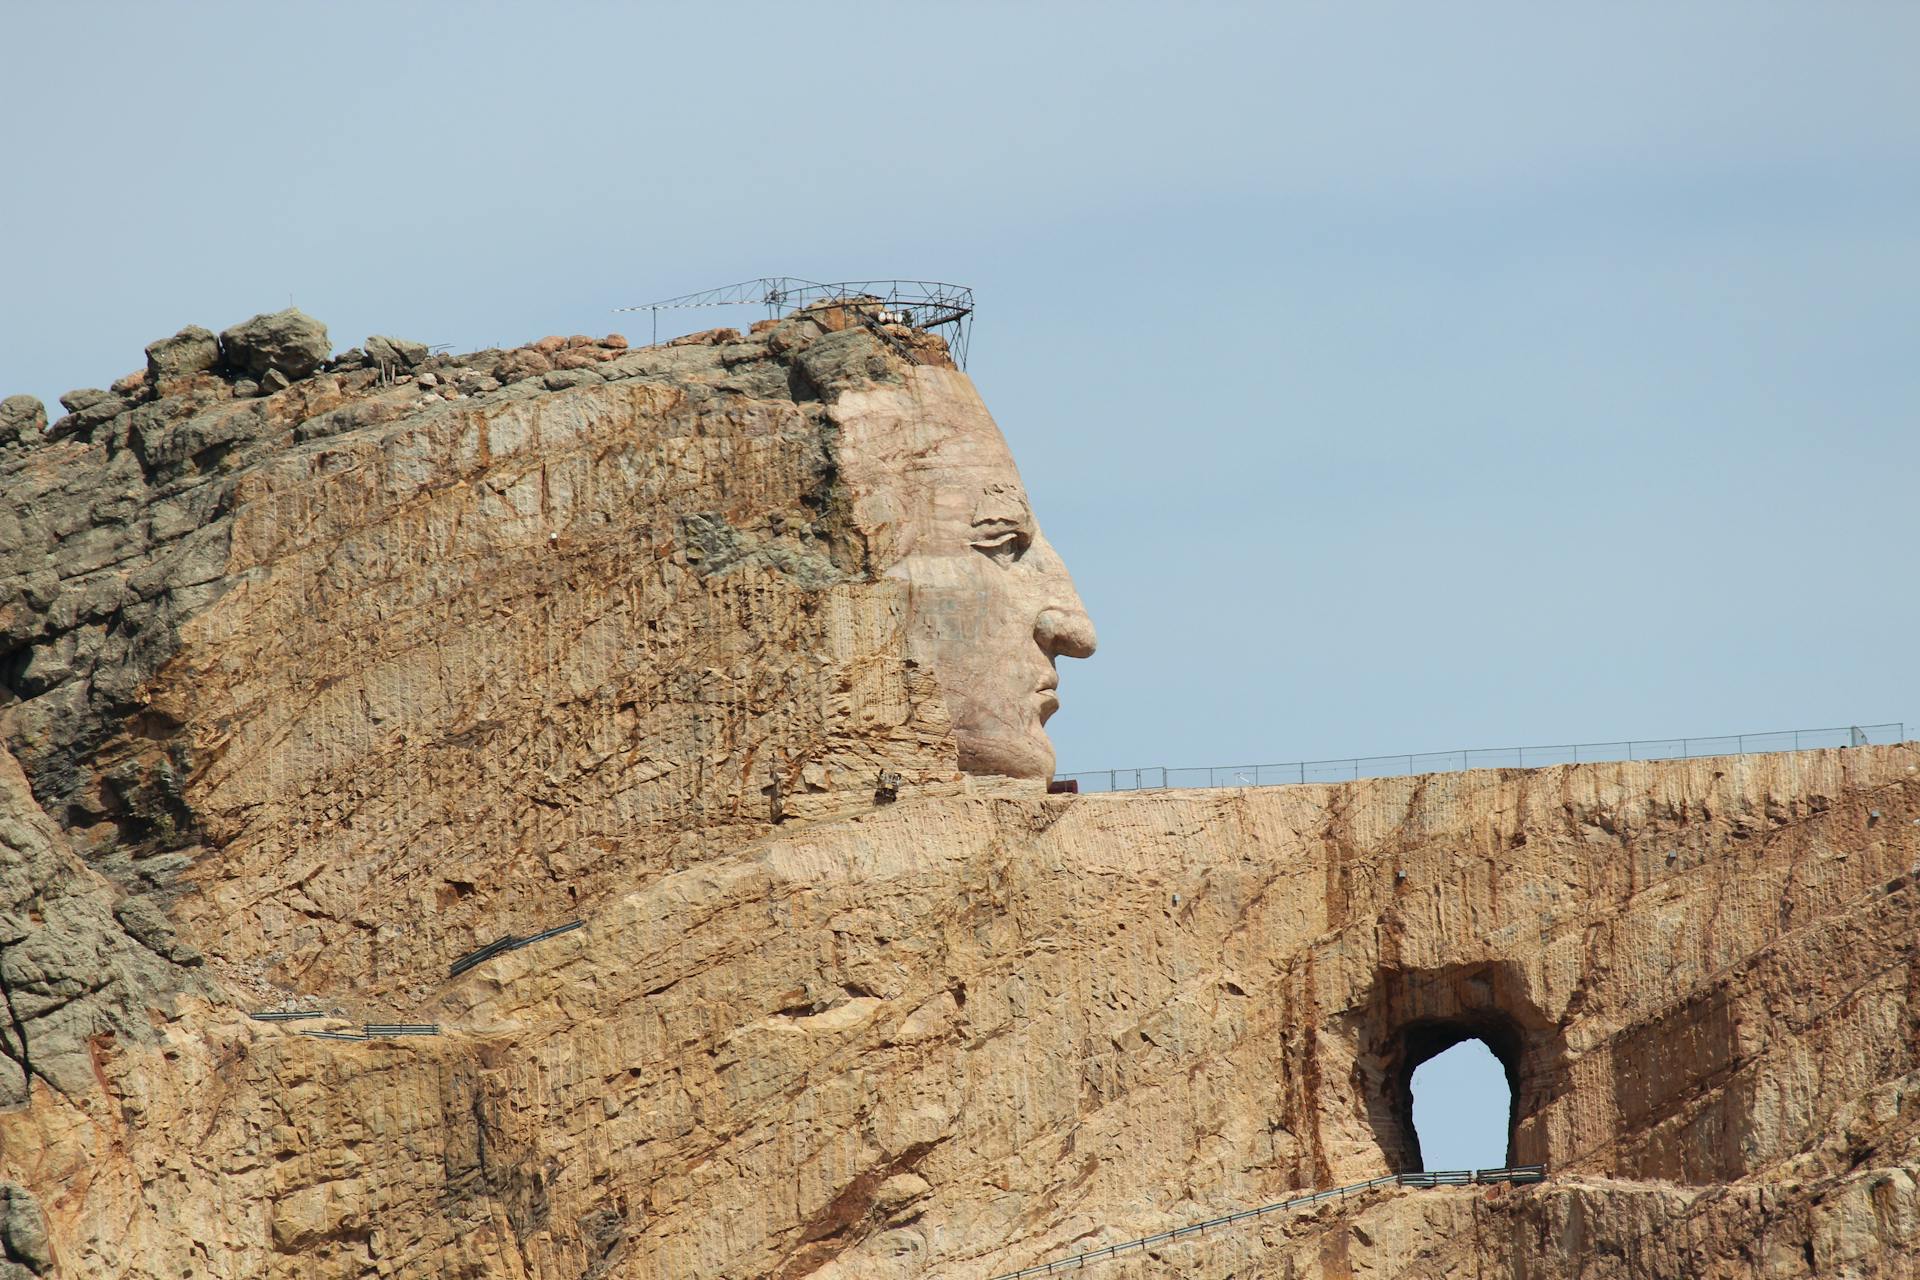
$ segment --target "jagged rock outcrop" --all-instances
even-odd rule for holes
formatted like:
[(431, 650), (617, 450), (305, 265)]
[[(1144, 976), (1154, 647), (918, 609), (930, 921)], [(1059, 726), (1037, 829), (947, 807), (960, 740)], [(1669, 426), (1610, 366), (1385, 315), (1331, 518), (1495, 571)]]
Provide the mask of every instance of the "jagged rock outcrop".
[[(133, 1123), (103, 1105), (37, 1147), (41, 1176), (79, 1167), (80, 1150), (122, 1152), (94, 1167), (100, 1204), (55, 1219), (56, 1235), (99, 1270), (131, 1271), (117, 1230), (129, 1203), (140, 1203), (140, 1254), (210, 1274), (581, 1275), (979, 1276), (1395, 1166), (1408, 1141), (1389, 1087), (1406, 1030), (1433, 1020), (1516, 1029), (1519, 1158), (1551, 1161), (1554, 1181), (1526, 1191), (1402, 1191), (1263, 1225), (1114, 1274), (1297, 1274), (1750, 1275), (1902, 1274), (1915, 1246), (1920, 1116), (1913, 1001), (1920, 748), (1906, 747), (1228, 792), (1073, 798), (927, 797), (767, 839), (667, 875), (589, 917), (587, 928), (492, 960), (405, 1009), (444, 1028), (436, 1040), (364, 1044), (310, 1039), (213, 1011), (174, 1030), (175, 1061), (121, 1050), (103, 1063), (108, 1093), (143, 1099)], [(205, 1136), (194, 1158), (176, 1154), (184, 1133)], [(110, 1186), (156, 1188), (129, 1202)]]
[(98, 1084), (96, 1052), (106, 1043), (153, 1044), (156, 1040), (154, 1020), (171, 1015), (178, 994), (209, 990), (196, 972), (203, 960), (150, 898), (125, 894), (81, 863), (52, 822), (39, 810), (13, 757), (0, 751), (0, 1108), (25, 1103), (36, 1080), (70, 1096), (89, 1093)]
[(0, 400), (0, 449), (37, 442), (48, 422), (45, 407), (35, 396), (16, 395)]
[(210, 331), (191, 324), (169, 338), (156, 340), (145, 348), (148, 384), (162, 395), (173, 394), (175, 381), (215, 369), (221, 360), (220, 340)]
[[(636, 351), (617, 338), (550, 338), (517, 350), (436, 357), (375, 339), (271, 393), (191, 334), (163, 361), (0, 461), (0, 732), (20, 769), (0, 758), (0, 948), (22, 1087), (0, 1105), (0, 1271), (82, 1276), (989, 1277), (1049, 1257), (1418, 1163), (1406, 1089), (1417, 1061), (1466, 1034), (1485, 1037), (1516, 1081), (1512, 1152), (1555, 1171), (1536, 1188), (1385, 1191), (1103, 1264), (1112, 1275), (1909, 1276), (1920, 1230), (1920, 745), (1185, 793), (1050, 797), (1039, 776), (991, 781), (962, 769), (968, 752), (1023, 770), (1044, 746), (1048, 661), (971, 709), (922, 658), (999, 642), (956, 602), (1024, 624), (1042, 656), (1092, 649), (1076, 606), (939, 344), (846, 307)], [(448, 976), (463, 951), (576, 917), (585, 925)], [(437, 1023), (431, 1038), (317, 1039), (365, 1022)], [(946, 521), (973, 532), (964, 557), (931, 545)], [(316, 1011), (303, 1023), (251, 1021), (265, 1007)]]
[[(243, 396), (236, 366), (206, 367), (205, 331), (186, 330), (149, 351), (161, 364), (120, 410), (0, 466), (0, 684), (12, 698), (1, 726), (43, 805), (95, 869), (206, 924), (216, 966), (267, 1000), (287, 988), (354, 987), (370, 997), (416, 971), (392, 956), (455, 953), (508, 926), (526, 933), (710, 846), (717, 833), (868, 806), (883, 772), (951, 789), (961, 785), (934, 679), (906, 654), (904, 586), (877, 578), (838, 492), (833, 369), (797, 363), (815, 342), (870, 347), (874, 361), (902, 363), (875, 335), (798, 318), (743, 341), (729, 332), (635, 353), (619, 338), (548, 338), (524, 350), (422, 360), (403, 376), (358, 357), (266, 397)], [(375, 338), (368, 349), (421, 358), (416, 345)], [(228, 331), (279, 332), (284, 315)], [(587, 793), (618, 795), (615, 807), (579, 804)], [(504, 898), (494, 870), (520, 868)]]

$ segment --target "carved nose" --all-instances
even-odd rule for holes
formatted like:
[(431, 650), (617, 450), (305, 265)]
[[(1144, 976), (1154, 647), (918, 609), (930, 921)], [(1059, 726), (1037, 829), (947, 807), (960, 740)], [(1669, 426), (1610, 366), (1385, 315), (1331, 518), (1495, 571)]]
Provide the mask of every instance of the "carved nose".
[(1090, 617), (1077, 603), (1071, 606), (1059, 606), (1043, 609), (1036, 620), (1034, 634), (1038, 646), (1050, 656), (1064, 656), (1076, 658), (1089, 658), (1097, 647), (1097, 638)]

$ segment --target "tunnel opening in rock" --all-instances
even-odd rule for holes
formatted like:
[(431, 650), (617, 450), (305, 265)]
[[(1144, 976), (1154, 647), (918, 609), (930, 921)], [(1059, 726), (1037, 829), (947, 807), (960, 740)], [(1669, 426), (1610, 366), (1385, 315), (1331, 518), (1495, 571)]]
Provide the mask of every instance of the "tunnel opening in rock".
[(1414, 1149), (1424, 1169), (1486, 1168), (1511, 1164), (1514, 1127), (1514, 1088), (1505, 1066), (1484, 1039), (1470, 1035), (1417, 1065), (1411, 1073), (1411, 1124)]
[(1492, 1128), (1492, 1147), (1504, 1154), (1476, 1167), (1532, 1163), (1551, 1159), (1547, 1113), (1568, 1088), (1562, 1030), (1539, 1010), (1523, 971), (1511, 961), (1493, 960), (1459, 965), (1379, 969), (1365, 999), (1345, 1013), (1356, 1052), (1353, 1078), (1364, 1114), (1388, 1171), (1407, 1172), (1467, 1166), (1437, 1163), (1416, 1132), (1414, 1072), (1462, 1043), (1476, 1040), (1493, 1059), (1501, 1082), (1492, 1086), (1494, 1116), (1480, 1129)]

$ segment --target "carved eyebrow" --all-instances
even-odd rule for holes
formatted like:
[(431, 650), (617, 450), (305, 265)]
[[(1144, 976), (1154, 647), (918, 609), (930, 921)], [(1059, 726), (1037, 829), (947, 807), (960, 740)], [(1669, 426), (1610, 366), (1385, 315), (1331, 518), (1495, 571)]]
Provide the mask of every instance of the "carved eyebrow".
[(1032, 523), (1031, 509), (1023, 494), (1007, 486), (997, 484), (985, 489), (976, 507), (971, 523), (974, 528), (996, 524), (1023, 528)]

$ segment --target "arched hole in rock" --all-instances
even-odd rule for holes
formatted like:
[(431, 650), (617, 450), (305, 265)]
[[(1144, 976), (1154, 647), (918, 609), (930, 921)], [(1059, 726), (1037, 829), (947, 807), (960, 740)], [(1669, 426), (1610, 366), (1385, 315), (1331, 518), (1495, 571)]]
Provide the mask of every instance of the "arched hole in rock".
[(1414, 1126), (1412, 1078), (1416, 1068), (1465, 1040), (1482, 1040), (1502, 1067), (1513, 1102), (1505, 1124), (1507, 1164), (1550, 1161), (1549, 1114), (1570, 1089), (1563, 1032), (1536, 1006), (1524, 971), (1512, 961), (1493, 960), (1421, 968), (1381, 967), (1363, 999), (1341, 1015), (1355, 1048), (1354, 1082), (1386, 1167), (1395, 1173), (1438, 1168), (1431, 1159), (1424, 1161)]
[(1476, 1169), (1509, 1165), (1513, 1131), (1513, 1091), (1502, 1064), (1485, 1041), (1471, 1036), (1438, 1053), (1415, 1068), (1410, 1079), (1413, 1135), (1424, 1169)]
[[(1522, 1038), (1516, 1025), (1495, 1012), (1465, 1018), (1417, 1022), (1404, 1028), (1397, 1077), (1393, 1082), (1394, 1107), (1404, 1123), (1416, 1170), (1494, 1167), (1514, 1164), (1513, 1154)], [(1422, 1107), (1416, 1079), (1424, 1067), (1440, 1058), (1437, 1094)], [(1449, 1122), (1429, 1131), (1437, 1146), (1429, 1151), (1419, 1125), (1429, 1106), (1447, 1111)], [(1459, 1133), (1483, 1158), (1471, 1158), (1453, 1141)], [(1463, 1087), (1446, 1088), (1449, 1075), (1461, 1080)]]

